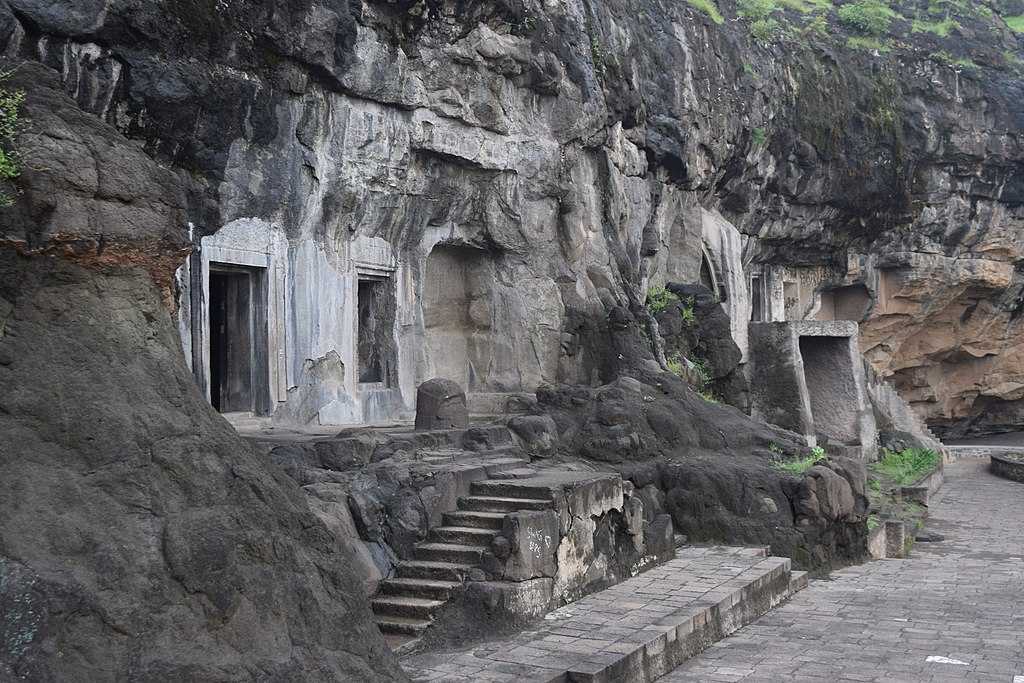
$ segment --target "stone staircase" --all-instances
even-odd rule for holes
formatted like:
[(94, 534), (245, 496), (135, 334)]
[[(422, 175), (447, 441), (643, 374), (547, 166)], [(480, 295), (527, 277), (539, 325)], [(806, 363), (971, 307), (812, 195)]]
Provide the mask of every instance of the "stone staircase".
[(431, 529), (428, 539), (415, 545), (413, 559), (398, 562), (396, 577), (382, 580), (378, 595), (371, 602), (377, 624), (393, 645), (419, 636), (431, 625), (434, 616), (481, 563), (485, 552), (501, 529), (506, 515), (515, 511), (555, 509), (550, 490), (519, 485), (514, 479), (489, 479), (471, 483), (470, 495), (459, 497), (456, 510), (443, 514), (443, 525)]

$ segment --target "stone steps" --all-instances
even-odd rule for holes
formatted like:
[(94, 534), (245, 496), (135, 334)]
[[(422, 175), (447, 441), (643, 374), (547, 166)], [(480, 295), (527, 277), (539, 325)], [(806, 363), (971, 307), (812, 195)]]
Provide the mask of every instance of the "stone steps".
[(378, 628), (385, 634), (400, 635), (418, 637), (430, 626), (431, 621), (429, 620), (387, 615), (377, 615), (375, 618)]
[(430, 464), (440, 465), (454, 463), (479, 461), (487, 466), (489, 474), (499, 474), (510, 469), (520, 468), (527, 462), (523, 459), (516, 456), (515, 451), (502, 449), (479, 452), (456, 449), (443, 449), (441, 450), (422, 450), (417, 452), (416, 459)]
[(518, 483), (515, 479), (491, 479), (483, 481), (473, 482), (470, 489), (473, 496), (488, 497), (511, 498), (518, 499), (551, 500), (551, 489), (547, 487), (533, 486)]
[(494, 529), (484, 529), (476, 527), (444, 526), (435, 528), (430, 532), (431, 539), (439, 542), (475, 546), (489, 546), (498, 531)]
[(502, 529), (506, 513), (498, 512), (484, 512), (465, 510), (461, 510), (443, 514), (443, 521), (446, 526), (468, 527), (498, 530)]
[(445, 601), (407, 596), (389, 596), (376, 597), (370, 602), (375, 615), (382, 617), (390, 617), (395, 616), (429, 621), (435, 612), (444, 605)]
[(458, 509), (488, 512), (512, 512), (520, 510), (544, 510), (553, 508), (552, 500), (504, 497), (478, 496), (472, 495), (458, 499)]
[(448, 562), (471, 565), (475, 566), (481, 562), (485, 548), (481, 546), (474, 546), (451, 543), (429, 542), (416, 544), (414, 552), (416, 559), (431, 561)]
[(450, 581), (430, 579), (402, 578), (384, 579), (380, 585), (380, 593), (385, 595), (406, 596), (445, 601), (449, 599), (453, 591), (463, 585), (461, 581)]
[(401, 663), (413, 680), (442, 680), (461, 683), (480, 681), (540, 681), (584, 683), (644, 683), (655, 680), (687, 659), (759, 617), (807, 584), (806, 572), (792, 572), (789, 558), (767, 557), (764, 548), (693, 547), (681, 550), (675, 559), (607, 589), (585, 597), (546, 615), (542, 626), (503, 640), (489, 642), (487, 648), (404, 656)]
[[(416, 544), (413, 551), (414, 560), (400, 561), (396, 568), (398, 577), (382, 581), (378, 594), (371, 602), (378, 626), (385, 635), (418, 637), (432, 622), (433, 616), (465, 581), (472, 570), (482, 562), (484, 554), (503, 525), (506, 514), (521, 510), (537, 510), (552, 509), (554, 504), (546, 490), (534, 487), (516, 485), (514, 480), (493, 480), (489, 479), (471, 483), (470, 492), (490, 492), (507, 495), (472, 495), (459, 497), (456, 510), (443, 514), (444, 525), (431, 529), (428, 540)], [(448, 456), (444, 452), (434, 451), (424, 457), (443, 459)], [(522, 461), (495, 464), (499, 469)], [(548, 497), (530, 497), (543, 494)]]
[(473, 566), (468, 564), (439, 561), (408, 560), (399, 562), (396, 568), (399, 578), (422, 579), (463, 582)]
[(793, 594), (808, 587), (809, 583), (809, 573), (805, 571), (791, 571), (790, 576), (789, 593)]

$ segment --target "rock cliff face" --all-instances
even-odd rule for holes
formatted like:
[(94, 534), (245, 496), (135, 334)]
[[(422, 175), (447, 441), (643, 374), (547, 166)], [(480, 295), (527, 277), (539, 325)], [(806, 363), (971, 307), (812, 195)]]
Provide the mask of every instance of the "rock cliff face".
[[(421, 379), (444, 374), (479, 395), (533, 390), (545, 383), (598, 385), (658, 364), (612, 334), (640, 318), (649, 334), (657, 327), (642, 305), (648, 287), (708, 280), (726, 302), (737, 349), (747, 356), (746, 319), (858, 319), (864, 353), (934, 425), (954, 433), (1018, 426), (1024, 406), (1024, 366), (1016, 340), (1021, 304), (1024, 96), (1018, 40), (999, 15), (1023, 13), (1014, 3), (945, 3), (944, 29), (926, 21), (928, 2), (905, 1), (885, 38), (849, 40), (834, 8), (819, 16), (778, 8), (774, 27), (737, 19), (733, 0), (719, 0), (724, 24), (678, 0), (185, 0), (0, 0), (0, 45), (9, 87), (27, 90), (22, 177), (5, 189), (18, 200), (0, 214), (0, 368), (4, 514), (0, 516), (0, 583), (18, 621), (4, 633), (0, 673), (39, 678), (183, 678), (390, 679), (398, 675), (347, 575), (346, 545), (318, 522), (293, 484), (248, 451), (202, 401), (214, 399), (209, 320), (211, 264), (251, 277), (267, 339), (249, 405), (286, 421), (342, 423), (404, 414)], [(702, 507), (684, 471), (657, 474), (681, 520)], [(361, 341), (353, 334), (371, 304), (394, 330)], [(143, 618), (120, 602), (123, 595), (149, 606)]]
[[(216, 232), (282, 244), (281, 289), (295, 294), (278, 323), (286, 360), (270, 370), (270, 401), (292, 419), (349, 422), (410, 409), (412, 387), (426, 377), (445, 373), (482, 392), (528, 390), (545, 381), (592, 381), (600, 375), (599, 350), (589, 349), (582, 318), (604, 315), (608, 304), (637, 305), (647, 284), (697, 281), (707, 224), (698, 206), (715, 211), (738, 228), (741, 264), (777, 291), (784, 317), (843, 317), (861, 320), (864, 351), (933, 425), (962, 431), (1016, 424), (1023, 383), (1016, 345), (1024, 174), (1020, 165), (1021, 89), (1017, 40), (998, 13), (1015, 14), (1013, 3), (965, 7), (951, 2), (941, 18), (927, 15), (927, 3), (901, 2), (887, 38), (848, 42), (834, 10), (819, 16), (778, 9), (774, 39), (743, 19), (719, 24), (684, 1), (457, 2), (92, 2), (65, 9), (39, 0), (5, 0), (0, 10), (7, 55), (51, 65), (81, 108), (113, 125), (180, 176), (195, 245)], [(358, 387), (356, 343), (348, 339), (360, 263), (388, 264), (398, 299), (397, 346), (385, 393)], [(745, 299), (746, 279), (718, 272), (727, 299)], [(455, 272), (464, 291), (450, 300), (431, 297)], [(208, 360), (190, 343), (186, 329), (186, 349), (202, 384)], [(180, 298), (185, 329), (199, 294)], [(466, 311), (440, 317), (430, 302)], [(41, 225), (57, 226), (58, 214), (40, 216)], [(719, 4), (728, 17), (737, 11), (730, 0)], [(308, 293), (336, 291), (331, 302)], [(238, 247), (226, 237), (210, 246)], [(454, 366), (442, 351), (457, 348)]]

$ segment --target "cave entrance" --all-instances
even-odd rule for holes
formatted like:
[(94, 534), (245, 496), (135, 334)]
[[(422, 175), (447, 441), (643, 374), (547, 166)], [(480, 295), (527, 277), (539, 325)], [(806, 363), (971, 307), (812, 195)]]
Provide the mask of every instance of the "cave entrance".
[(432, 376), (450, 379), (459, 383), (466, 391), (481, 390), (487, 385), (489, 366), (493, 348), (491, 285), (493, 274), (493, 263), (487, 252), (462, 245), (437, 245), (427, 258), (423, 305), (427, 352), (430, 360)]
[(394, 290), (390, 278), (384, 276), (360, 275), (357, 286), (357, 333), (358, 379), (361, 384), (378, 384), (385, 388), (391, 386), (396, 353), (393, 335), (396, 308)]
[(702, 249), (702, 255), (699, 275), (700, 283), (709, 289), (714, 294), (716, 301), (722, 301), (726, 298), (720, 289), (716, 273), (706, 249)]
[(761, 322), (767, 320), (766, 315), (767, 308), (765, 290), (765, 280), (759, 275), (753, 275), (750, 279), (750, 292), (751, 310), (750, 321), (755, 322)]
[(266, 269), (215, 263), (211, 263), (209, 272), (210, 382), (210, 397), (212, 405), (220, 412), (250, 412), (256, 414), (266, 414), (269, 410), (269, 394), (267, 370)]
[(871, 297), (866, 287), (862, 284), (856, 284), (822, 291), (820, 297), (820, 306), (815, 318), (822, 320), (844, 320), (861, 321), (871, 305)]
[(800, 336), (799, 343), (815, 432), (826, 437), (828, 442), (848, 445), (859, 444), (860, 438), (856, 378), (853, 365), (855, 361), (848, 337)]

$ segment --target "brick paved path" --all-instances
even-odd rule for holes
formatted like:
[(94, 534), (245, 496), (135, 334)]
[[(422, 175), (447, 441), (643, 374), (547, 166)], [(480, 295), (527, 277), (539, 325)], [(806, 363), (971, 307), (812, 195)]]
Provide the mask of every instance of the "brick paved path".
[(834, 573), (831, 580), (814, 581), (790, 601), (659, 679), (660, 683), (683, 681), (994, 681), (1024, 683), (1024, 485), (994, 477), (987, 472), (987, 459), (962, 461), (946, 468), (946, 483), (931, 511), (928, 529), (946, 536), (942, 543), (917, 543), (910, 559), (876, 561)]
[(675, 648), (692, 648), (714, 631), (730, 631), (784, 598), (790, 591), (790, 561), (785, 558), (765, 558), (763, 549), (718, 547), (704, 548), (691, 547), (680, 551), (677, 558), (626, 581), (549, 613), (538, 627), (512, 637), (484, 643), (466, 649), (410, 655), (402, 658), (402, 666), (413, 680), (469, 683), (494, 682), (515, 683), (578, 680), (624, 680), (647, 670), (668, 671), (667, 661), (679, 661), (682, 657), (665, 659)]

